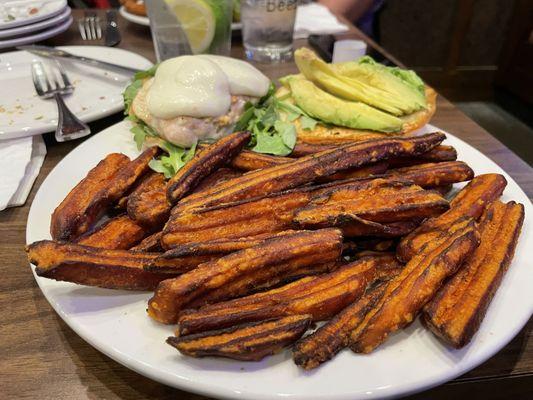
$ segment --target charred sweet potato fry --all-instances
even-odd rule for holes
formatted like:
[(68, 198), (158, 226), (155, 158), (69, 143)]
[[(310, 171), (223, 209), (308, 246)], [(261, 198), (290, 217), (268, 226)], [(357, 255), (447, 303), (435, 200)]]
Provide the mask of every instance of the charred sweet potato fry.
[(386, 223), (381, 223), (360, 219), (353, 219), (353, 221), (342, 226), (343, 235), (348, 238), (354, 238), (363, 236), (367, 236), (385, 238), (392, 238), (404, 236), (412, 231), (420, 225), (421, 220), (415, 219), (409, 221), (405, 221)]
[(127, 212), (130, 218), (150, 231), (155, 231), (162, 228), (165, 223), (168, 219), (170, 214), (171, 206), (167, 199), (165, 186), (148, 191), (145, 191), (133, 194), (129, 197), (127, 205)]
[(478, 220), (486, 206), (500, 197), (507, 183), (504, 177), (498, 174), (485, 174), (476, 176), (469, 184), (464, 187), (450, 203), (450, 209), (438, 217), (429, 219), (408, 235), (401, 241), (397, 249), (397, 254), (400, 259), (405, 262), (415, 255), (427, 243), (439, 236), (442, 230), (448, 229), (448, 226), (456, 221), (465, 217), (471, 217)]
[(258, 361), (267, 356), (277, 353), (287, 346), (293, 343), (305, 333), (311, 322), (311, 317), (307, 315), (295, 315), (277, 319), (241, 325), (221, 330), (180, 337), (168, 337), (167, 343), (179, 350), (183, 354), (194, 357), (217, 356), (235, 359), (243, 361)]
[(322, 151), (331, 149), (336, 147), (336, 145), (325, 145), (311, 144), (303, 142), (297, 142), (292, 151), (289, 157), (295, 158), (299, 158), (305, 156), (317, 153)]
[[(144, 270), (143, 267), (156, 259), (160, 255), (151, 253), (138, 253), (126, 250), (111, 250), (91, 247), (77, 244), (61, 243), (46, 240), (33, 243), (26, 248), (29, 261), (35, 265), (37, 275), (51, 279), (71, 282), (84, 285), (115, 289), (142, 290), (153, 290), (160, 281), (170, 278), (168, 274), (153, 273)], [(175, 264), (181, 261), (165, 261), (170, 264)]]
[(364, 178), (372, 176), (377, 176), (386, 173), (388, 166), (388, 161), (383, 161), (364, 166), (359, 168), (345, 170), (323, 178), (318, 180), (319, 181), (331, 182), (332, 181), (349, 179), (358, 178)]
[(196, 210), (174, 210), (169, 221), (166, 225), (161, 240), (163, 247), (167, 249), (188, 243), (197, 243), (209, 241), (213, 238), (228, 239), (236, 239), (242, 237), (248, 237), (265, 234), (271, 234), (291, 228), (293, 214), (295, 209), (304, 205), (310, 200), (312, 188), (303, 188), (276, 194), (268, 195), (262, 198), (247, 200)]
[(348, 346), (350, 333), (354, 329), (362, 322), (365, 316), (376, 304), (385, 292), (386, 283), (382, 282), (368, 289), (360, 299), (349, 305), (325, 324), (314, 332), (297, 342), (293, 349), (293, 357), (295, 364), (307, 370), (315, 368), (321, 364), (331, 359), (339, 352)]
[(429, 151), (414, 157), (401, 157), (395, 158), (390, 160), (390, 165), (395, 168), (402, 167), (412, 166), (420, 164), (429, 163), (437, 163), (449, 161), (455, 161), (457, 158), (457, 152), (455, 148), (451, 146), (445, 145), (439, 145), (430, 150)]
[(200, 182), (204, 178), (220, 167), (226, 164), (236, 156), (248, 142), (251, 136), (250, 132), (234, 132), (233, 133), (202, 149), (196, 153), (194, 157), (173, 176), (169, 181), (167, 187), (167, 197), (170, 203), (174, 204), (194, 189)]
[(436, 296), (424, 307), (423, 320), (433, 333), (455, 348), (463, 347), (470, 341), (479, 328), (487, 309), (505, 274), (511, 262), (524, 218), (524, 209), (523, 205), (512, 202), (506, 204), (496, 201), (487, 208), (482, 216), (479, 226), (480, 234), (480, 244), (459, 270), (439, 291)]
[(366, 165), (401, 155), (415, 155), (423, 153), (438, 145), (446, 136), (441, 133), (434, 133), (421, 136), (405, 138), (390, 138), (344, 145), (340, 147), (297, 159), (293, 162), (250, 172), (238, 178), (232, 179), (215, 186), (210, 190), (189, 196), (181, 202), (180, 207), (193, 208), (204, 207), (233, 201), (262, 196), (266, 194), (278, 192), (312, 182), (324, 176), (332, 175), (337, 172)]
[[(103, 180), (98, 181), (99, 186), (99, 190), (89, 190), (82, 195), (78, 194), (73, 197), (67, 196), (66, 201), (70, 205), (70, 209), (76, 208), (76, 217), (64, 218), (65, 212), (64, 201), (54, 212), (52, 219), (52, 237), (59, 240), (71, 240), (88, 231), (107, 210), (114, 203), (120, 199), (149, 168), (148, 163), (160, 150), (155, 147), (151, 147), (145, 151), (135, 159), (121, 166), (113, 175)], [(84, 180), (72, 191), (78, 193), (78, 186), (82, 192), (87, 185), (82, 184)], [(70, 203), (77, 199), (80, 200), (75, 204)], [(91, 180), (93, 185), (97, 183)]]
[(473, 219), (466, 218), (448, 227), (448, 231), (443, 231), (440, 236), (425, 245), (416, 256), (412, 258), (399, 275), (391, 280), (386, 287), (385, 293), (380, 300), (365, 317), (364, 321), (353, 330), (350, 336), (350, 346), (354, 351), (368, 353), (385, 341), (388, 335), (402, 328), (411, 323), (424, 306), (436, 293), (446, 278), (454, 274), (463, 262), (475, 249), (479, 243), (479, 236)]
[(425, 218), (431, 216), (440, 214), (448, 209), (448, 202), (435, 192), (425, 190), (407, 181), (384, 179), (373, 179), (363, 184), (347, 185), (332, 188), (313, 198), (309, 204), (296, 212), (294, 222), (305, 228), (329, 226), (342, 226), (347, 223), (357, 221), (361, 219), (381, 223), (387, 223)]
[[(415, 157), (404, 157), (392, 158), (389, 160), (390, 164), (396, 167), (420, 164), (421, 163), (451, 161), (457, 160), (457, 152), (452, 146), (444, 145), (438, 145), (432, 149)], [(289, 156), (297, 158), (305, 156), (336, 147), (336, 145), (321, 145), (298, 142)]]
[(387, 176), (397, 176), (403, 179), (409, 180), (418, 185), (425, 188), (433, 188), (439, 186), (446, 185), (471, 180), (474, 176), (474, 172), (466, 163), (458, 161), (448, 161), (450, 162), (428, 163), (419, 165), (388, 170), (385, 174)]
[(237, 299), (205, 306), (196, 311), (186, 311), (179, 317), (177, 334), (188, 334), (196, 332), (227, 327), (242, 323), (289, 315), (302, 314), (310, 314), (315, 321), (325, 320), (331, 317), (362, 294), (369, 283), (375, 280), (380, 273), (379, 269), (390, 271), (399, 269), (400, 265), (391, 253), (373, 257), (366, 257), (349, 264), (340, 267), (332, 272), (312, 278), (307, 277), (276, 289)]
[(295, 233), (295, 231), (288, 230), (273, 234), (264, 234), (253, 236), (230, 239), (225, 238), (209, 240), (204, 242), (195, 242), (182, 245), (173, 248), (165, 252), (162, 256), (172, 258), (187, 255), (226, 254), (258, 245), (261, 242), (269, 238)]
[(118, 210), (122, 210), (126, 209), (127, 203), (130, 196), (134, 196), (138, 195), (138, 193), (150, 191), (157, 188), (165, 187), (166, 181), (163, 174), (152, 171), (148, 171), (144, 176), (140, 178), (138, 183), (134, 186), (130, 192), (125, 194), (121, 199), (119, 199), (115, 208)]
[(196, 193), (208, 189), (217, 184), (225, 181), (231, 179), (235, 178), (242, 175), (242, 172), (231, 168), (222, 167), (218, 169), (200, 181), (200, 182), (194, 189), (191, 193)]
[(146, 252), (162, 252), (163, 250), (161, 246), (160, 240), (163, 232), (157, 232), (150, 235), (143, 239), (140, 243), (134, 246), (129, 249), (133, 251)]
[(244, 171), (249, 171), (267, 168), (283, 164), (294, 161), (294, 159), (287, 157), (277, 156), (259, 153), (253, 151), (247, 150), (243, 150), (235, 156), (231, 162), (230, 165), (234, 168)]
[(75, 243), (88, 246), (109, 249), (128, 249), (140, 242), (146, 235), (145, 230), (126, 215), (122, 215), (110, 219), (92, 231), (84, 234), (77, 239)]
[[(198, 243), (192, 243), (179, 246), (167, 251), (161, 255), (161, 259), (173, 259), (187, 257), (204, 257), (206, 261), (224, 256), (230, 253), (252, 247), (257, 245), (269, 238), (296, 233), (293, 231), (284, 231), (274, 234), (266, 234), (249, 237), (245, 237), (234, 239), (219, 239)], [(156, 264), (147, 266), (146, 269), (157, 272), (159, 268), (163, 268), (161, 272), (171, 272), (173, 268), (163, 264), (160, 266)], [(178, 266), (178, 273), (180, 271)]]
[[(148, 312), (151, 317), (163, 323), (175, 323), (181, 310), (193, 301), (211, 291), (242, 280), (246, 280), (247, 276), (261, 270), (270, 270), (277, 275), (283, 275), (285, 270), (310, 265), (336, 261), (340, 256), (342, 249), (342, 236), (339, 230), (333, 229), (325, 229), (311, 232), (303, 231), (268, 239), (253, 247), (235, 252), (211, 262), (205, 263), (178, 278), (168, 280), (158, 285), (154, 295), (149, 301)], [(245, 295), (250, 292), (228, 292), (228, 298)]]
[(69, 240), (89, 230), (92, 221), (86, 221), (85, 213), (87, 208), (96, 195), (109, 180), (122, 168), (130, 162), (129, 158), (122, 154), (114, 153), (109, 155), (97, 164), (94, 168), (90, 170), (85, 178), (76, 185), (53, 212), (51, 220), (51, 234), (54, 239), (59, 240)]

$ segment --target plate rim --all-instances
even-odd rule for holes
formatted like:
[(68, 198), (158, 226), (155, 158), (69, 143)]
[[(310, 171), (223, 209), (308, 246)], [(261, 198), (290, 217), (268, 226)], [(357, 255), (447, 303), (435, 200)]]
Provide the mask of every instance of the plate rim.
[(73, 21), (72, 14), (67, 20), (58, 25), (30, 35), (14, 38), (9, 38), (4, 40), (0, 40), (0, 49), (9, 48), (40, 41), (45, 40), (61, 33), (65, 31), (69, 28)]
[[(50, 300), (47, 292), (43, 290), (41, 283), (44, 279), (36, 276), (33, 265), (29, 265), (42, 293), (55, 311), (78, 335), (96, 349), (127, 368), (153, 380), (169, 386), (193, 393), (227, 399), (247, 399), (252, 398), (257, 400), (278, 399), (283, 396), (276, 393), (269, 394), (256, 392), (248, 390), (235, 390), (216, 384), (212, 384), (200, 386), (198, 382), (181, 377), (171, 376), (164, 372), (161, 376), (155, 368), (142, 369), (139, 362), (125, 354), (111, 347), (99, 343), (100, 341), (91, 337), (81, 323), (75, 320), (68, 320), (68, 315), (57, 308), (57, 304)], [(451, 380), (475, 368), (496, 354), (512, 340), (529, 321), (533, 308), (533, 304), (529, 304), (529, 317), (524, 317), (518, 323), (515, 330), (508, 331), (503, 339), (496, 345), (478, 356), (470, 365), (463, 369), (454, 368), (457, 364), (449, 368), (446, 373), (435, 377), (428, 377), (417, 383), (411, 383), (394, 386), (394, 390), (387, 388), (383, 390), (370, 392), (365, 395), (358, 392), (332, 394), (327, 397), (301, 394), (290, 394), (290, 398), (300, 400), (321, 399), (349, 400), (355, 398), (380, 399), (404, 396), (427, 390)], [(460, 138), (431, 124), (426, 124), (427, 129), (444, 132), (468, 148), (480, 154), (492, 163), (497, 165), (491, 158)], [(123, 121), (109, 127), (94, 135), (69, 152), (50, 172), (49, 176), (56, 168), (60, 168), (63, 161), (66, 157), (107, 130), (116, 129), (123, 123), (127, 129), (127, 122)], [(498, 166), (507, 180), (514, 183), (528, 201), (528, 196), (511, 176), (502, 168)], [(29, 223), (32, 218), (33, 202), (28, 215), (28, 222), (26, 232), (26, 242), (29, 243)], [(531, 200), (525, 206), (527, 219), (530, 214), (528, 210), (533, 211)], [(37, 199), (40, 187), (33, 200)], [(47, 177), (41, 186), (47, 181)]]
[(21, 20), (17, 20), (5, 23), (0, 25), (0, 30), (8, 29), (25, 25), (28, 25), (35, 22), (41, 21), (45, 19), (50, 18), (58, 14), (66, 8), (64, 7), (68, 7), (68, 0), (56, 0), (57, 2), (61, 1), (62, 5), (55, 10), (51, 12), (33, 17)]
[(62, 12), (52, 17), (31, 24), (5, 29), (0, 30), (0, 39), (4, 39), (8, 40), (10, 37), (22, 35), (33, 32), (53, 26), (58, 25), (64, 21), (70, 16), (72, 12), (71, 8), (67, 6)]

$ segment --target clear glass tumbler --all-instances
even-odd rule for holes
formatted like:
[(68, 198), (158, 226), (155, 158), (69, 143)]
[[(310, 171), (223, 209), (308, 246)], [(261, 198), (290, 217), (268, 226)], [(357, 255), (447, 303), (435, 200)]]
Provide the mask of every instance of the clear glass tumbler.
[(249, 59), (260, 62), (277, 62), (290, 60), (292, 56), (293, 34), (297, 5), (297, 0), (241, 0), (241, 14), (243, 43), (245, 48), (246, 54)]

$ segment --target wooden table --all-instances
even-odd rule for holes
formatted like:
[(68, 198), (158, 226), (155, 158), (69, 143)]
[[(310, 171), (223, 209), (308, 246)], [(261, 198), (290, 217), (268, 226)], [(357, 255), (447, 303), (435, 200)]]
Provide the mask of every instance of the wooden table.
[[(0, 286), (0, 307), (2, 314), (0, 325), (0, 398), (82, 399), (205, 399), (205, 397), (190, 394), (162, 385), (140, 375), (115, 362), (93, 348), (71, 330), (52, 309), (39, 290), (29, 269), (24, 251), (26, 222), (29, 209), (36, 191), (49, 172), (66, 154), (84, 139), (60, 144), (53, 142), (52, 135), (46, 135), (48, 154), (38, 179), (25, 206), (0, 212), (0, 253), (4, 261)], [(452, 398), (515, 399), (533, 398), (533, 341), (530, 323), (500, 352), (482, 365), (461, 377), (438, 388), (410, 397), (414, 399), (448, 399)], [(438, 101), (438, 110), (432, 123), (453, 133), (483, 152), (506, 170), (519, 184), (531, 199), (533, 195), (533, 170), (524, 162), (450, 103), (441, 97)], [(118, 19), (123, 38), (119, 47), (139, 53), (154, 61), (152, 42), (147, 28)], [(74, 24), (70, 30), (46, 43), (50, 45), (83, 44)], [(276, 77), (295, 71), (293, 63), (275, 66), (262, 67), (270, 76)], [(118, 114), (91, 124), (92, 131), (96, 132), (122, 119), (122, 115)], [(233, 51), (235, 56), (242, 56), (242, 47), (237, 42)], [(358, 30), (352, 29), (351, 35), (362, 37)], [(78, 11), (74, 11), (75, 18), (80, 15)]]

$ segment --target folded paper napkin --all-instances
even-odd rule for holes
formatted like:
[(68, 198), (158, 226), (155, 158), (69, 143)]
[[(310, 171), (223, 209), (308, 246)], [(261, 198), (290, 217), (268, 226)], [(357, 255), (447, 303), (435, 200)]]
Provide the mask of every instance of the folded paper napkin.
[(298, 6), (296, 17), (294, 32), (294, 38), (306, 38), (311, 34), (335, 34), (345, 32), (349, 30), (348, 26), (342, 23), (331, 13), (327, 7), (321, 4), (313, 3)]
[(0, 211), (8, 207), (20, 206), (24, 204), (43, 163), (46, 153), (46, 147), (41, 136), (33, 136), (24, 138), (0, 141)]

